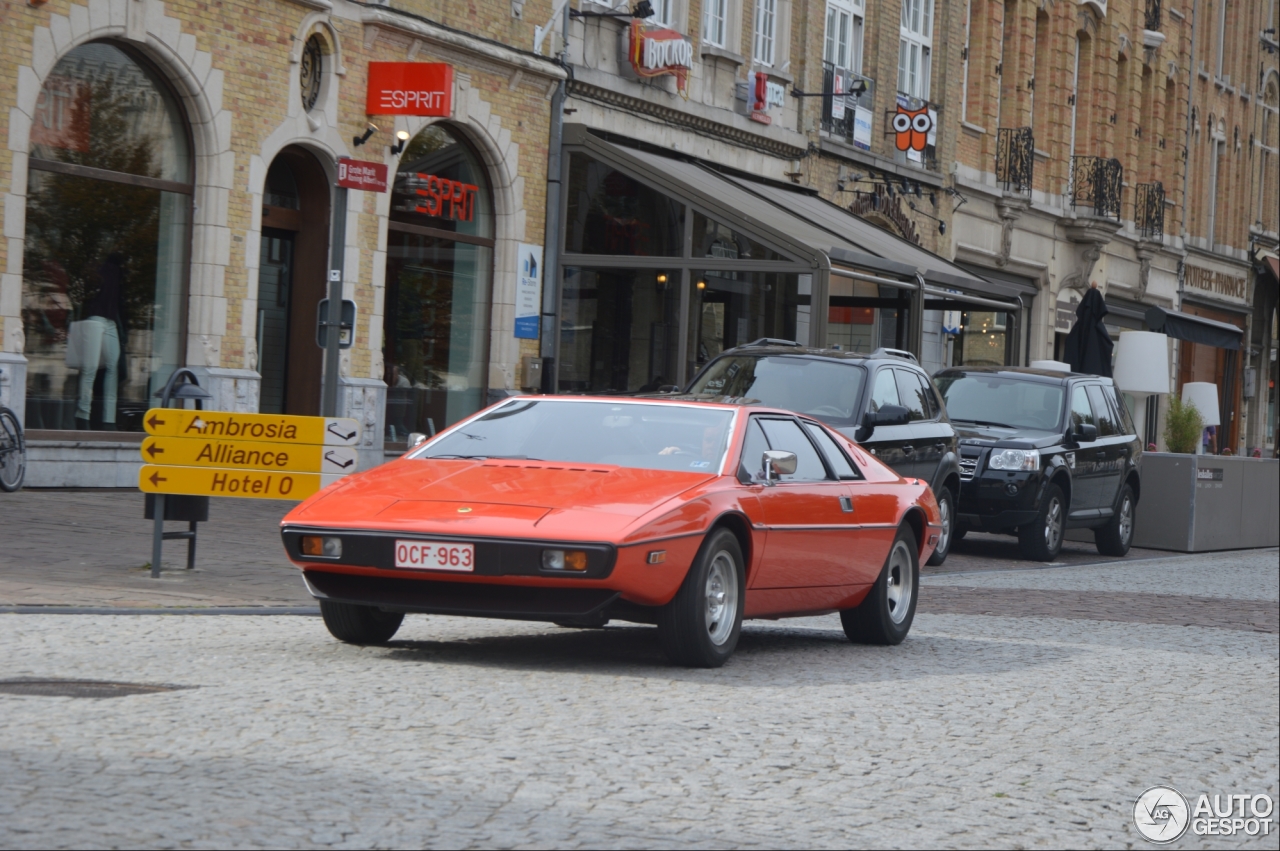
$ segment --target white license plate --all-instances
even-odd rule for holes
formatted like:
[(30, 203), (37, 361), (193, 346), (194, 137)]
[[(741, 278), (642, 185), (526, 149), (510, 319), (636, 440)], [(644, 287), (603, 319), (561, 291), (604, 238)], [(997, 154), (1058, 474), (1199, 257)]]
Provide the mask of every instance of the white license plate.
[(475, 569), (474, 544), (437, 542), (418, 540), (395, 540), (395, 567), (400, 568), (471, 572)]

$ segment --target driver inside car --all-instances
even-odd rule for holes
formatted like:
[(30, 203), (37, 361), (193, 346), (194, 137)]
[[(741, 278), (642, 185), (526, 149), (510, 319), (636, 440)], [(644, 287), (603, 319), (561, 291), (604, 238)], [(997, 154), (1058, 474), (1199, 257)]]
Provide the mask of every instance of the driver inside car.
[[(723, 433), (723, 429), (716, 427), (709, 427), (704, 430), (699, 457), (707, 461), (712, 461), (718, 458), (720, 450), (721, 437)], [(661, 456), (668, 456), (682, 453), (687, 454), (692, 454), (687, 448), (676, 445), (670, 445), (665, 447), (657, 453)]]

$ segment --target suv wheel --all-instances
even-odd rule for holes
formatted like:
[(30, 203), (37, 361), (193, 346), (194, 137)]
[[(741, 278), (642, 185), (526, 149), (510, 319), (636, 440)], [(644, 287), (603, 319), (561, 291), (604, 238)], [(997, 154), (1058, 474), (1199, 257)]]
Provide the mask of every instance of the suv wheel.
[(1099, 554), (1121, 557), (1127, 554), (1132, 543), (1135, 503), (1132, 488), (1127, 484), (1122, 487), (1117, 510), (1106, 525), (1094, 530), (1095, 544)]
[(942, 527), (939, 537), (939, 541), (936, 548), (925, 564), (931, 566), (939, 566), (945, 561), (950, 550), (952, 542), (955, 538), (955, 497), (948, 488), (943, 487), (936, 495)]
[(1046, 487), (1042, 500), (1039, 515), (1031, 522), (1019, 527), (1019, 540), (1021, 551), (1027, 558), (1038, 561), (1051, 562), (1059, 555), (1062, 546), (1068, 503), (1060, 487), (1051, 483)]

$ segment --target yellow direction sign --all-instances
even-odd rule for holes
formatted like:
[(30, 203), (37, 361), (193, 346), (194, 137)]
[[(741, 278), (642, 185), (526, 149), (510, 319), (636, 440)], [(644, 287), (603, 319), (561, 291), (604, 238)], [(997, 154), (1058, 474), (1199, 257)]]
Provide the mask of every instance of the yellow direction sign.
[(303, 500), (341, 477), (313, 473), (279, 472), (172, 466), (142, 465), (139, 476), (139, 489), (147, 493), (271, 499)]
[(357, 420), (348, 418), (334, 418), (154, 408), (148, 411), (144, 419), (145, 431), (151, 435), (165, 437), (232, 439), (264, 442), (336, 446), (357, 446), (361, 430)]
[(357, 449), (353, 446), (333, 446), (225, 439), (166, 437), (148, 436), (140, 447), (144, 462), (166, 466), (207, 467), (319, 473), (340, 476), (355, 472), (357, 465)]

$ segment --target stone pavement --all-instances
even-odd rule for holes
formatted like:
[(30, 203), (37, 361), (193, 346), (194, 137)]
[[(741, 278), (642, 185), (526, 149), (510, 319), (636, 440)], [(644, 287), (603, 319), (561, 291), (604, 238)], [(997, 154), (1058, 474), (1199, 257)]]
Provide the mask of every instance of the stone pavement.
[[(1098, 565), (926, 576), (922, 609), (906, 642), (891, 649), (851, 645), (834, 617), (747, 624), (737, 655), (719, 671), (685, 670), (664, 663), (652, 628), (624, 625), (586, 631), (510, 622), (415, 616), (388, 647), (355, 648), (331, 640), (316, 617), (217, 617), (0, 615), (0, 677), (81, 678), (185, 686), (182, 690), (103, 699), (14, 696), (0, 688), (0, 847), (755, 847), (1147, 847), (1131, 823), (1135, 797), (1153, 784), (1171, 784), (1194, 802), (1199, 794), (1280, 794), (1280, 637), (1210, 617), (1211, 626), (1171, 623), (1165, 598), (1197, 598), (1221, 609), (1280, 608), (1278, 554), (1271, 550)], [(1276, 848), (1275, 816), (1268, 837), (1183, 837), (1176, 848)], [(1143, 596), (1165, 601), (1144, 610)]]
[[(214, 498), (210, 508), (210, 522), (199, 526), (196, 570), (185, 571), (185, 542), (166, 541), (163, 576), (157, 581), (149, 577), (152, 523), (143, 519), (143, 495), (135, 490), (28, 490), (0, 495), (0, 606), (154, 607), (229, 606), (312, 607), (313, 602), (284, 556), (278, 532), (279, 521), (296, 502)], [(971, 534), (957, 543), (949, 559), (939, 568), (925, 568), (927, 573), (952, 573), (991, 569), (1038, 568), (1043, 564), (1020, 560), (1015, 537)], [(1116, 561), (1099, 555), (1091, 542), (1066, 541), (1057, 565)], [(1125, 562), (1168, 555), (1158, 551), (1132, 549)], [(185, 524), (169, 523), (169, 530), (185, 528)]]

